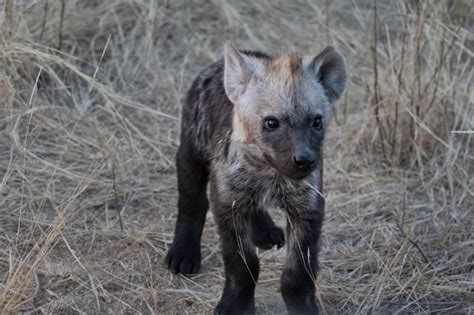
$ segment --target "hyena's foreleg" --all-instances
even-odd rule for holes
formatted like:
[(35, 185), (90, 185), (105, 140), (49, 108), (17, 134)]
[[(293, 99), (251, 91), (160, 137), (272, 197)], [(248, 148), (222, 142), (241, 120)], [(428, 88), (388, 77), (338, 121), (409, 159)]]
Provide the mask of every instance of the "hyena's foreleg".
[(288, 248), (288, 253), (287, 262), (281, 278), (281, 289), (282, 295), (287, 307), (289, 314), (318, 314), (318, 308), (315, 299), (315, 286), (316, 274), (318, 267), (318, 262), (317, 258), (318, 252), (318, 244), (322, 222), (322, 216), (316, 213), (312, 218), (310, 214), (304, 218), (288, 215), (287, 236), (288, 240), (287, 244)]
[(177, 169), (179, 200), (178, 201), (178, 215), (175, 230), (175, 235), (174, 240), (166, 256), (165, 261), (168, 267), (173, 273), (194, 274), (199, 271), (201, 260), (200, 241), (208, 207), (208, 201), (206, 193), (206, 189), (208, 180), (208, 170), (207, 165), (198, 159), (193, 153), (189, 146), (181, 145), (177, 154)]
[(283, 247), (285, 243), (285, 239), (283, 230), (277, 226), (276, 226), (268, 212), (264, 210), (259, 210), (254, 212), (250, 215), (251, 237), (253, 243), (256, 246), (263, 249), (270, 249), (275, 245), (279, 248)]
[(213, 205), (216, 223), (217, 223), (221, 241), (225, 273), (225, 284), (223, 293), (215, 311), (216, 314), (255, 314), (255, 309), (254, 292), (259, 273), (259, 262), (255, 251), (255, 247), (249, 237), (249, 232), (241, 218), (232, 217), (232, 210), (239, 211), (236, 209), (232, 209), (218, 205)]

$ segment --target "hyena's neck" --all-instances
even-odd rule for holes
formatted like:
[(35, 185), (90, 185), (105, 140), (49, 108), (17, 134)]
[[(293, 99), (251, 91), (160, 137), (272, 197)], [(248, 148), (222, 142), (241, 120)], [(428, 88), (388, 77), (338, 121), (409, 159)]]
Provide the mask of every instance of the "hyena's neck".
[(261, 175), (268, 174), (276, 172), (269, 164), (266, 160), (261, 151), (257, 145), (251, 143), (247, 143), (234, 139), (231, 137), (229, 146), (228, 155), (224, 158), (228, 161), (226, 162), (234, 166), (232, 168), (244, 169), (255, 174), (259, 174)]

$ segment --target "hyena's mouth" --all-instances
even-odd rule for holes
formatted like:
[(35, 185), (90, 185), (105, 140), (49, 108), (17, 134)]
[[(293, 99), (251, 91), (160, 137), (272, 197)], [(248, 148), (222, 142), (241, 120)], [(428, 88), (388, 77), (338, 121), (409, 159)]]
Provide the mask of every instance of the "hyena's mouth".
[(317, 160), (315, 163), (310, 166), (300, 167), (298, 167), (292, 163), (293, 164), (286, 163), (283, 165), (279, 165), (276, 163), (270, 162), (270, 163), (276, 171), (280, 173), (286, 177), (292, 180), (302, 180), (308, 177), (313, 172), (314, 172), (317, 166)]
[(294, 170), (294, 171), (284, 175), (294, 180), (302, 180), (308, 177), (315, 169), (315, 167), (309, 167), (311, 168), (304, 169), (300, 169)]

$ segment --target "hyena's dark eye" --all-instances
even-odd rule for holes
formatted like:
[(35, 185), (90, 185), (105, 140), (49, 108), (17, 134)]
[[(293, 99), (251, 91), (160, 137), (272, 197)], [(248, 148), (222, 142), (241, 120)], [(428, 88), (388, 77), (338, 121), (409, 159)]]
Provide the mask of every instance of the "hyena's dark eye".
[(279, 126), (279, 122), (276, 118), (272, 117), (267, 117), (269, 118), (265, 118), (264, 122), (264, 126), (266, 130), (272, 131), (278, 128)]
[(313, 120), (312, 124), (313, 126), (313, 128), (317, 129), (315, 130), (319, 130), (321, 129), (323, 125), (322, 121), (322, 117), (320, 116), (316, 116)]

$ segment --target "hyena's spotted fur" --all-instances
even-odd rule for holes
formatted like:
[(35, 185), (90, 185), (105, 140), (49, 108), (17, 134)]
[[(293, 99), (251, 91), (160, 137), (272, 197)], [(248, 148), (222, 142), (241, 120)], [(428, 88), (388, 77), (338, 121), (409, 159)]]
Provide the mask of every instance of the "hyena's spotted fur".
[[(201, 260), (200, 240), (208, 206), (206, 187), (210, 183), (210, 200), (221, 241), (226, 278), (223, 294), (215, 313), (255, 313), (254, 291), (259, 271), (259, 264), (254, 247), (268, 248), (285, 245), (284, 232), (274, 224), (266, 209), (277, 206), (287, 212), (288, 259), (281, 280), (282, 295), (290, 313), (317, 313), (314, 282), (317, 265), (318, 242), (324, 215), (324, 200), (321, 195), (323, 162), (322, 149), (324, 134), (330, 115), (330, 105), (343, 93), (347, 74), (343, 59), (334, 49), (328, 48), (316, 57), (300, 57), (296, 55), (283, 55), (276, 57), (257, 52), (240, 52), (227, 42), (225, 49), (225, 58), (209, 66), (197, 77), (188, 93), (182, 116), (181, 142), (177, 156), (179, 208), (174, 240), (165, 260), (173, 273), (192, 274), (198, 272)], [(274, 120), (269, 126), (267, 120)]]

